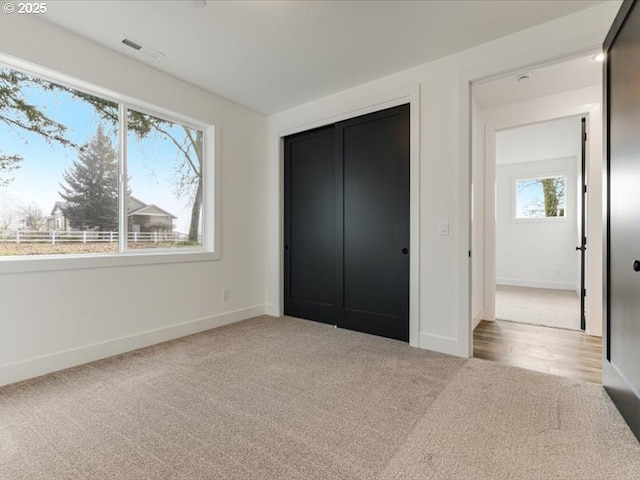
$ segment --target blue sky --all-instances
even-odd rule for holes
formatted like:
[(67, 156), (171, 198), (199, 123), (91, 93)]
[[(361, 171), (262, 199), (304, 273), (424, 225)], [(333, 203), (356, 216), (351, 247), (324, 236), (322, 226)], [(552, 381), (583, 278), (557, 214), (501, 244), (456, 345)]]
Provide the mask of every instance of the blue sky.
[[(48, 216), (56, 201), (62, 201), (58, 193), (65, 169), (70, 168), (77, 156), (77, 150), (56, 144), (49, 144), (39, 135), (21, 129), (12, 129), (0, 121), (0, 151), (4, 154), (20, 154), (24, 159), (17, 170), (1, 175), (2, 180), (9, 177), (14, 179), (8, 186), (0, 187), (0, 223), (4, 215), (11, 214), (16, 224), (18, 215), (15, 210), (27, 204), (36, 203)], [(129, 137), (128, 166), (129, 186), (131, 193), (145, 203), (156, 205), (178, 217), (176, 227), (179, 232), (188, 232), (191, 204), (187, 198), (178, 199), (174, 188), (176, 160), (179, 152), (171, 141), (154, 132), (143, 140), (137, 140), (132, 133)], [(67, 126), (67, 138), (78, 144), (84, 144), (93, 136), (101, 120), (92, 106), (61, 91), (45, 91), (37, 86), (23, 90), (26, 100), (39, 108), (54, 120)], [(112, 138), (114, 146), (118, 147), (118, 138), (111, 125), (105, 125), (105, 130)], [(174, 127), (175, 134), (181, 134), (181, 127)]]

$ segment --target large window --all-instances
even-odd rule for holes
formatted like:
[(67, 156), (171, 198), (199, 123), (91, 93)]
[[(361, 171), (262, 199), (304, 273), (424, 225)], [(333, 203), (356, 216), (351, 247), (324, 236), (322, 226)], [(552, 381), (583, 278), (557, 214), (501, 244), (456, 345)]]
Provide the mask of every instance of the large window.
[(32, 255), (105, 254), (152, 251), (163, 253), (194, 250), (202, 251), (207, 244), (202, 232), (211, 232), (202, 224), (207, 217), (203, 213), (207, 208), (205, 190), (205, 128), (186, 121), (181, 121), (126, 102), (51, 82), (40, 77), (0, 66), (0, 257)]
[(515, 182), (515, 219), (530, 219), (561, 218), (566, 217), (567, 213), (566, 208), (566, 195), (567, 177), (563, 175), (557, 176), (542, 177), (523, 179), (517, 179)]

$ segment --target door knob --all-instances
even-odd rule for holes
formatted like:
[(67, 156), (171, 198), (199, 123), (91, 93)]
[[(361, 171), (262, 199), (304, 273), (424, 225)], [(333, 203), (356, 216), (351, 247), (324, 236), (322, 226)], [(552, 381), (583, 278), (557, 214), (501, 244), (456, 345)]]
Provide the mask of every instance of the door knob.
[(407, 255), (409, 252), (408, 248), (403, 248), (402, 250), (402, 254), (405, 255)]
[(640, 272), (640, 260), (635, 260), (633, 263), (633, 270), (636, 272)]

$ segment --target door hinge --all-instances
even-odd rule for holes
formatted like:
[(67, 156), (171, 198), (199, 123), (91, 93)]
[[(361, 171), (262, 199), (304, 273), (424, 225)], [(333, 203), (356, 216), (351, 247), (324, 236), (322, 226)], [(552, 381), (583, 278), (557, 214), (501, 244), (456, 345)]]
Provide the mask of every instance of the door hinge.
[(587, 187), (588, 186), (584, 185), (584, 193), (587, 193)]
[(468, 253), (468, 257), (471, 258), (471, 250), (469, 250)]
[(584, 136), (584, 140), (586, 143), (587, 139), (587, 134), (585, 131)]
[(585, 289), (583, 289), (583, 296), (586, 297), (587, 290)]

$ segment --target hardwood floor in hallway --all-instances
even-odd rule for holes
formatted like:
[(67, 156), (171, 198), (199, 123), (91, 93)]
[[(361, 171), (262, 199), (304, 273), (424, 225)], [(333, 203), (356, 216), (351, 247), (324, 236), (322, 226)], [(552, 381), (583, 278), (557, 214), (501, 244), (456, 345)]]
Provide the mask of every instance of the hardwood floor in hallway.
[(581, 332), (498, 320), (493, 322), (482, 320), (474, 331), (474, 357), (495, 361), (531, 370), (584, 380), (596, 383), (602, 383), (602, 341), (600, 337), (594, 337)]

